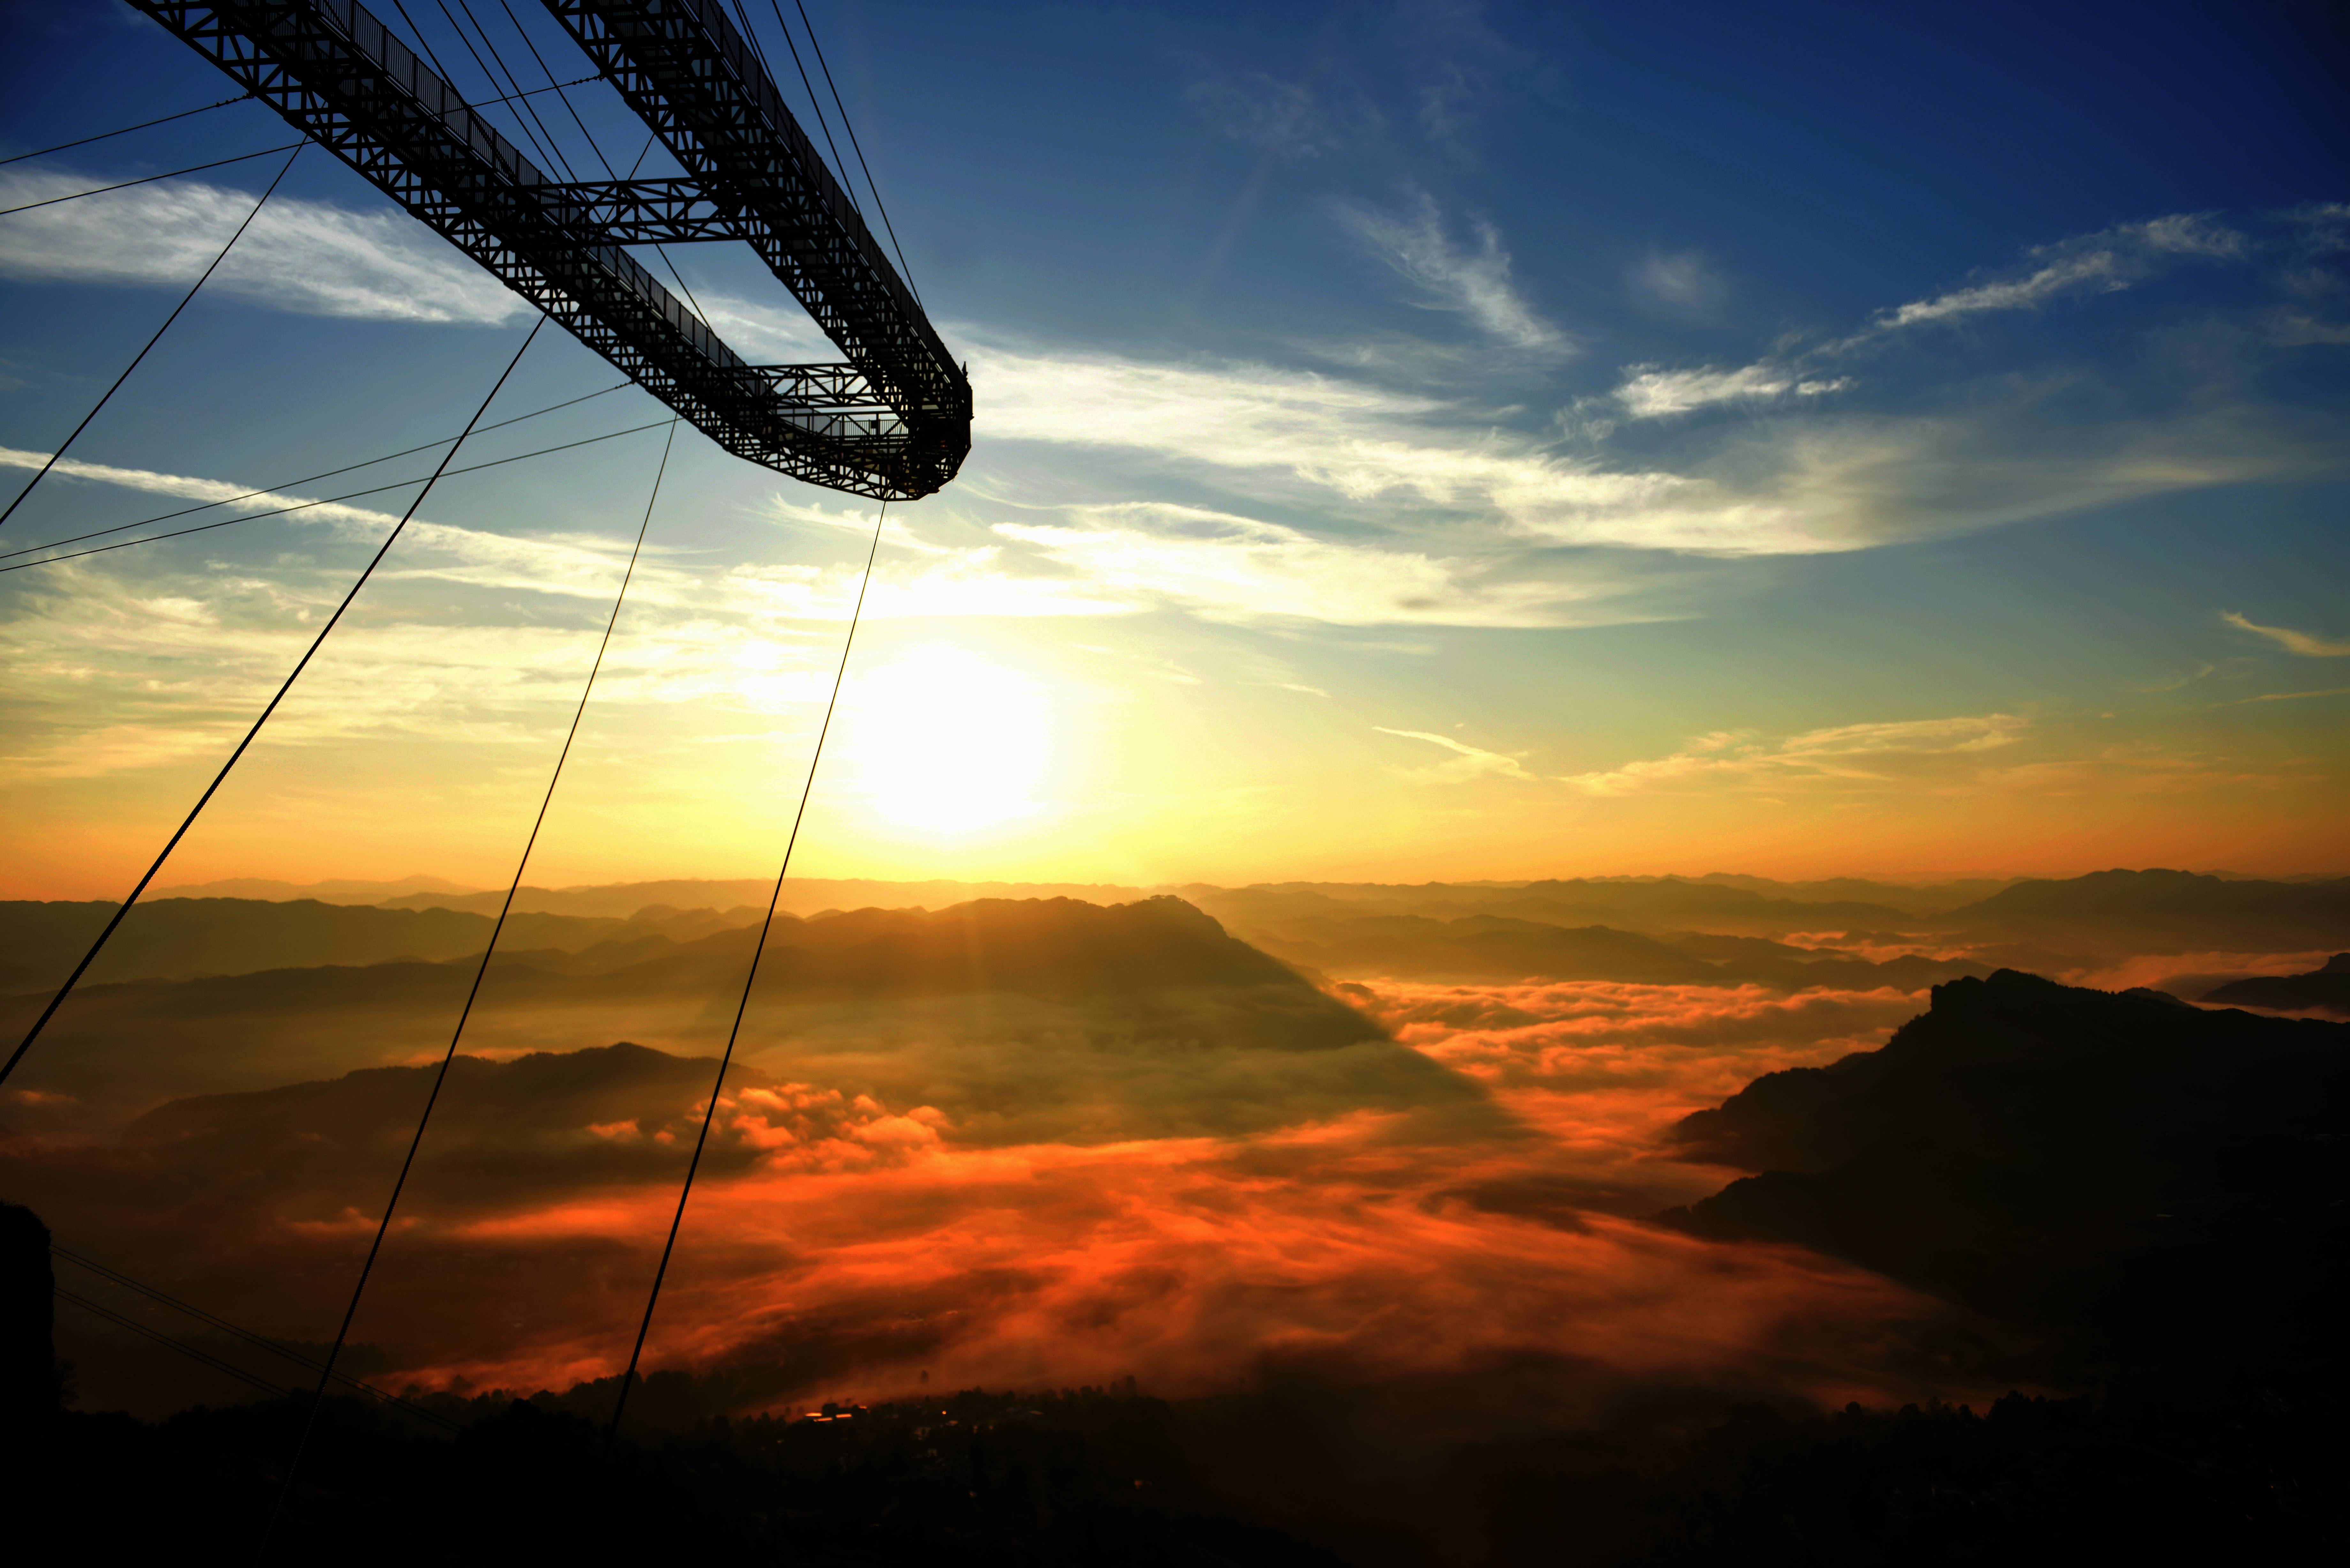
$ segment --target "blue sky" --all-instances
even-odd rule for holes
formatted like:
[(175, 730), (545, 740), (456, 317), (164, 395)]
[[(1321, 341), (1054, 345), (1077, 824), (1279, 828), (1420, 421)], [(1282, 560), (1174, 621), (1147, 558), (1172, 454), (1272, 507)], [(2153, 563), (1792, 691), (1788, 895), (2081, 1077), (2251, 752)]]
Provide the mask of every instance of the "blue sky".
[[(813, 871), (1159, 879), (1704, 870), (2068, 870), (2116, 862), (2320, 869), (2343, 861), (2341, 692), (2350, 682), (2341, 454), (2350, 316), (2350, 149), (2331, 98), (2344, 50), (2310, 8), (1882, 8), (823, 6), (812, 14), (932, 317), (974, 369), (976, 449), (955, 487), (894, 514), (837, 772), (821, 793)], [(284, 727), (188, 850), (190, 874), (495, 876), (585, 667), (658, 455), (658, 431), (448, 483)], [(520, 337), (520, 305), (326, 155), (309, 151), (224, 271), (72, 452), (77, 462), (9, 524), (9, 548), (164, 511), (168, 478), (265, 486), (451, 433)], [(551, 850), (555, 876), (733, 874), (758, 858), (806, 750), (868, 507), (733, 462), (687, 432)], [(328, 515), (0, 576), (0, 649), (15, 668), (1, 780), (29, 889), (110, 888), (389, 524)], [(275, 166), (265, 160), (0, 220), (0, 447), (46, 454), (158, 321)], [(225, 78), (124, 6), (13, 6), (0, 156), (226, 96)], [(0, 171), (16, 202), (284, 141), (266, 110), (247, 104)], [(830, 357), (761, 268), (706, 246), (679, 259), (714, 325), (754, 359)], [(938, 672), (1003, 736), (990, 821), (892, 795), (883, 775), (970, 774), (905, 672)], [(484, 457), (646, 423), (660, 409), (631, 389), (484, 439)], [(499, 410), (519, 413), (619, 379), (567, 340), (536, 348)], [(599, 86), (575, 95), (607, 148), (637, 145)], [(554, 57), (566, 46), (536, 5), (515, 7)]]

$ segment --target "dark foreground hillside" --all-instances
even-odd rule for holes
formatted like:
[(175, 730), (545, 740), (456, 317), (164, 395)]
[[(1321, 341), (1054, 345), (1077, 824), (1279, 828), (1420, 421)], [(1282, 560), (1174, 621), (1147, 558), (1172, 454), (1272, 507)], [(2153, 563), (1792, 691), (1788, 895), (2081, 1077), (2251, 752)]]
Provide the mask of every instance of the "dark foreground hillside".
[(870, 1409), (827, 1406), (816, 1418), (695, 1417), (733, 1391), (672, 1372), (648, 1380), (618, 1441), (608, 1432), (615, 1380), (529, 1398), (422, 1397), (411, 1404), (288, 1395), (264, 1404), (185, 1410), (160, 1423), (59, 1408), (71, 1375), (51, 1362), (48, 1233), (29, 1210), (0, 1205), (0, 1397), (18, 1539), (72, 1539), (109, 1558), (233, 1544), (258, 1556), (320, 1552), (358, 1562), (650, 1559), (688, 1544), (697, 1558), (792, 1563), (1264, 1565), (1886, 1563), (2067, 1563), (2137, 1556), (2262, 1561), (2335, 1539), (2334, 1407), (2295, 1388), (2254, 1408), (2187, 1383), (2157, 1398), (2002, 1398), (1980, 1414), (1963, 1407), (1810, 1416), (1664, 1387), (1624, 1391), (1610, 1420), (1569, 1430), (1463, 1425), (1480, 1393), (1544, 1369), (1500, 1367), (1440, 1387), (1347, 1384), (1270, 1366), (1250, 1392), (1170, 1404), (1126, 1386), (1018, 1394), (976, 1390)]
[(286, 1486), (307, 1399), (185, 1412), (160, 1424), (73, 1413), (18, 1427), (36, 1439), (16, 1476), (41, 1511), (112, 1553), (183, 1552), (199, 1542), (299, 1552), (327, 1542), (347, 1561), (649, 1559), (689, 1542), (697, 1558), (796, 1563), (1159, 1565), (1406, 1564), (1832, 1564), (2272, 1560), (2341, 1535), (2331, 1508), (2330, 1417), (2310, 1408), (2268, 1409), (2256, 1424), (2192, 1396), (2140, 1405), (2009, 1396), (1980, 1413), (1962, 1407), (1793, 1416), (1762, 1405), (1692, 1409), (1576, 1433), (1403, 1443), (1378, 1417), (1377, 1394), (1276, 1385), (1253, 1395), (1174, 1405), (1127, 1390), (960, 1394), (823, 1420), (716, 1419), (607, 1443), (602, 1425), (552, 1400), (440, 1402), (443, 1428), (387, 1407), (332, 1400), (311, 1432), (298, 1480)]

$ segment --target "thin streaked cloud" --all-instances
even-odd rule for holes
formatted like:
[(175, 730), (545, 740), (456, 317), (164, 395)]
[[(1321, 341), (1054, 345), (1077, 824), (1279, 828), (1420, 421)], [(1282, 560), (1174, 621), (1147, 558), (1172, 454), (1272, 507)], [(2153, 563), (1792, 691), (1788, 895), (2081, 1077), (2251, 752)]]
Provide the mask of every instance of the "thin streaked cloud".
[(1773, 742), (1742, 732), (1716, 732), (1691, 738), (1678, 751), (1663, 756), (1633, 761), (1612, 769), (1568, 776), (1562, 781), (1593, 795), (1762, 787), (1775, 790), (1801, 782), (1883, 783), (1947, 767), (1955, 759), (1971, 772), (1982, 754), (2018, 743), (2031, 722), (2015, 714), (1996, 714), (1835, 726), (1806, 732)]
[(1579, 351), (1577, 340), (1543, 317), (1524, 296), (1512, 276), (1512, 261), (1494, 225), (1482, 221), (1472, 225), (1477, 240), (1473, 248), (1455, 244), (1435, 200), (1423, 194), (1414, 206), (1400, 213), (1358, 203), (1339, 203), (1335, 210), (1342, 224), (1372, 254), (1413, 285), (1423, 306), (1458, 314), (1489, 337), (1513, 349), (1547, 357), (1561, 357)]
[(2132, 223), (2035, 248), (2031, 270), (1899, 305), (1880, 313), (1871, 326), (1871, 332), (1894, 331), (1915, 326), (1949, 323), (1974, 316), (2033, 308), (2065, 294), (2119, 292), (2179, 260), (2230, 261), (2243, 259), (2251, 247), (2245, 235), (2216, 222), (2210, 214), (2183, 213)]
[(1241, 515), (1159, 503), (1134, 503), (1073, 509), (1076, 525), (998, 523), (995, 534), (1034, 547), (1047, 559), (1129, 603), (1180, 607), (1210, 620), (1246, 623), (1319, 622), (1336, 626), (1398, 625), (1533, 627), (1640, 618), (1631, 611), (1607, 609), (1605, 587), (1497, 577), (1489, 563), (1443, 558), (1399, 547), (1321, 538), (1296, 528)]
[[(298, 315), (445, 325), (494, 326), (518, 319), (532, 309), (527, 303), (407, 214), (394, 211), (354, 212), (329, 204), (280, 194), (269, 201), (214, 274), (207, 289)], [(113, 192), (16, 214), (0, 230), (0, 275), (22, 281), (84, 285), (183, 286), (193, 282), (253, 210), (255, 193), (185, 181)], [(64, 171), (0, 172), (0, 205), (15, 206), (74, 194), (101, 181)]]
[(2228, 624), (2264, 639), (2291, 653), (2301, 657), (2325, 658), (2350, 657), (2350, 639), (2335, 639), (2286, 628), (2263, 625), (2251, 621), (2238, 612), (2224, 612), (2220, 618)]
[(1440, 733), (1372, 726), (1376, 732), (1431, 743), (1454, 754), (1437, 763), (1408, 770), (1411, 776), (1433, 783), (1462, 783), (1494, 777), (1534, 783), (1536, 776), (1526, 770), (1517, 755), (1484, 750)]
[(1791, 393), (1799, 398), (1813, 398), (1844, 390), (1855, 384), (1851, 377), (1808, 378), (1783, 367), (1760, 363), (1731, 369), (1707, 368), (1674, 370), (1652, 365), (1628, 366), (1626, 379), (1613, 395), (1629, 417), (1648, 419), (1662, 418), (1726, 402), (1759, 405), (1774, 401)]

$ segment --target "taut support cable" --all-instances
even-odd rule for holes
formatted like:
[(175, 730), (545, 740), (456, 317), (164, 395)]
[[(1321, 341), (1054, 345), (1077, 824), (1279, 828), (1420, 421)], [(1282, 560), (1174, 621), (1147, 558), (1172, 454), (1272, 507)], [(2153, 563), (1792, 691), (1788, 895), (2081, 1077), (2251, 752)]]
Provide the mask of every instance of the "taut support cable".
[[(0, 566), (0, 573), (30, 569), (261, 519), (286, 514), (404, 488), (421, 482), (413, 477), (359, 491), (110, 544), (36, 560)], [(473, 472), (619, 438), (666, 425), (670, 421), (657, 420), (634, 427), (446, 471), (441, 477)]]
[(837, 706), (886, 520), (887, 504), (882, 504), (832, 688), (777, 876), (746, 974), (729, 1036), (705, 1110), (693, 1151), (607, 1433), (608, 1443), (617, 1435), (670, 1262), (741, 1027), (810, 795), (829, 725)]
[(297, 142), (277, 145), (255, 151), (160, 173), (132, 179), (0, 210), (1, 217), (99, 194), (265, 157), (281, 151), (298, 151), (305, 143)]
[[(884, 203), (862, 151), (844, 101), (841, 98), (801, 0), (794, 0), (823, 74), (836, 103), (844, 129), (849, 139), (860, 167), (899, 263), (908, 288), (914, 296), (918, 305), (921, 304), (919, 289), (914, 283), (910, 266), (896, 236)], [(769, 0), (787, 39), (790, 36), (788, 26), (785, 25), (777, 0)]]
[(5, 1084), (191, 827), (289, 691), (407, 525), (530, 347), (546, 318), (539, 317), (467, 425), (387, 537), (174, 833), (51, 1000), (0, 1070), (0, 1084)]
[[(317, 474), (285, 482), (220, 500), (203, 503), (167, 514), (39, 545), (0, 553), (0, 560), (5, 560), (182, 516), (260, 497), (270, 496), (300, 485), (432, 450), (458, 438), (444, 438)], [(475, 433), (484, 433), (619, 390), (634, 383), (627, 381), (511, 419), (479, 427)]]
[[(103, 395), (0, 514), (0, 524), (4, 524), (105, 406), (200, 291), (259, 213), (292, 166), (305, 143), (292, 145), (286, 162), (250, 212), (182, 300)], [(0, 1081), (5, 1081), (5, 1071), (0, 1071)]]
[[(292, 1363), (307, 1371), (318, 1371), (319, 1363), (296, 1350), (101, 1263), (53, 1243), (49, 1249), (52, 1256), (81, 1267), (115, 1284), (195, 1319), (205, 1325)], [(448, 1429), (458, 1429), (458, 1424), (442, 1416), (375, 1386), (339, 1373), (333, 1376), (336, 1383)], [(287, 1392), (271, 1386), (274, 1393)], [(174, 1339), (172, 1345), (186, 1348)]]
[(248, 99), (255, 95), (246, 92), (206, 105), (110, 131), (101, 133), (37, 151), (0, 159), (0, 166), (47, 156), (64, 151), (210, 111)]
[(288, 1390), (172, 1336), (113, 1310), (60, 1285), (53, 1287), (54, 1296), (79, 1307), (106, 1321), (147, 1338), (229, 1376), (256, 1387), (274, 1398), (285, 1396)]
[(587, 680), (520, 858), (424, 1106), (336, 1336), (323, 1365), (308, 1417), (288, 1471), (278, 1509), (293, 1487), (335, 1364), (343, 1347), (453, 1060), (553, 798), (613, 634), (658, 498), (679, 421), (673, 418), (643, 520)]

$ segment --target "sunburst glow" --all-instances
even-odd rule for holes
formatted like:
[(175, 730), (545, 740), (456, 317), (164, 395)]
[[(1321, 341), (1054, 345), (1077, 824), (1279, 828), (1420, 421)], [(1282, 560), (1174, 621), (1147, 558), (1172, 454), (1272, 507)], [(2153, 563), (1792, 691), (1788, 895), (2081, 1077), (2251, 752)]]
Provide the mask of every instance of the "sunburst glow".
[(965, 833), (1026, 815), (1037, 808), (1033, 795), (1047, 760), (1049, 730), (1045, 696), (1033, 680), (949, 646), (918, 649), (854, 682), (843, 700), (854, 715), (853, 753), (858, 778), (870, 808), (895, 824), (939, 834)]

